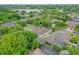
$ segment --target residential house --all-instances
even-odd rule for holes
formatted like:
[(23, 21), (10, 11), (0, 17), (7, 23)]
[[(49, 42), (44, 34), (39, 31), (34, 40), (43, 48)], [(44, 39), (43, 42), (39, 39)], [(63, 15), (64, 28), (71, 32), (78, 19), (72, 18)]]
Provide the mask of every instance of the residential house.
[(55, 32), (51, 34), (49, 34), (51, 35), (45, 38), (44, 37), (44, 41), (46, 41), (50, 44), (55, 44), (60, 47), (63, 47), (65, 42), (69, 42), (71, 39), (71, 34), (69, 32), (65, 31), (57, 31), (59, 32)]
[(0, 25), (0, 26), (7, 27), (14, 27), (15, 25), (15, 23), (11, 22), (6, 22)]
[(36, 48), (35, 50), (27, 54), (30, 55), (46, 55), (40, 48)]

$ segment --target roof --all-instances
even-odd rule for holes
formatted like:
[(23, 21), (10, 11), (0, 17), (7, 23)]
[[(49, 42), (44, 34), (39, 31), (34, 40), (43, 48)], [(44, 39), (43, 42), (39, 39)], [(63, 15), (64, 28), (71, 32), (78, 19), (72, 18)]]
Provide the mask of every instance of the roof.
[(41, 27), (43, 28), (34, 28), (33, 31), (37, 33), (39, 35), (41, 35), (49, 31), (50, 29), (45, 28)]
[(65, 31), (57, 31), (59, 32), (55, 32), (54, 35), (55, 39), (59, 39), (65, 41), (70, 41), (71, 37), (70, 39), (71, 35), (69, 32)]
[(69, 21), (67, 22), (69, 27), (75, 27), (77, 23), (78, 22), (73, 21)]
[(42, 9), (17, 9), (12, 11), (19, 11), (19, 12), (23, 11), (27, 13), (33, 12), (37, 11), (35, 12), (39, 13), (44, 10)]
[(79, 25), (79, 16), (75, 17), (77, 18), (71, 20), (67, 22), (68, 24), (68, 26), (73, 27), (75, 27), (78, 23)]
[(50, 44), (55, 44), (61, 47), (62, 46), (64, 45), (64, 42), (69, 42), (71, 38), (71, 36), (69, 32), (63, 31), (57, 31), (59, 32), (55, 32), (53, 33), (49, 36), (44, 39), (46, 41)]
[(12, 22), (7, 22), (2, 24), (1, 25), (1, 26), (8, 27), (14, 27), (16, 25)]
[(79, 22), (79, 17), (78, 15), (74, 21)]
[(41, 49), (37, 48), (35, 50), (28, 54), (29, 55), (46, 55)]
[(42, 49), (42, 51), (48, 55), (58, 55), (58, 52), (52, 48), (49, 48), (51, 47), (41, 45), (41, 46), (38, 47), (41, 49)]
[(36, 26), (30, 25), (27, 27), (26, 26), (26, 30), (33, 31), (34, 32), (39, 36), (49, 31), (50, 29), (44, 27), (40, 27), (42, 28)]

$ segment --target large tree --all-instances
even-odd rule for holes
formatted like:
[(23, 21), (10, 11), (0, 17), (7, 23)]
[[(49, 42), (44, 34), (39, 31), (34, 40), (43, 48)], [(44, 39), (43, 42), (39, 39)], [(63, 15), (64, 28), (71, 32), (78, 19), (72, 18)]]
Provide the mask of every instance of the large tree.
[(12, 54), (16, 55), (15, 54), (17, 55), (20, 54), (18, 55), (28, 53), (29, 51), (30, 50), (38, 47), (38, 45), (39, 45), (37, 41), (36, 42), (37, 35), (32, 32), (21, 31), (17, 31), (17, 32), (6, 35), (5, 35), (1, 38), (0, 45), (0, 54), (3, 55), (14, 55)]

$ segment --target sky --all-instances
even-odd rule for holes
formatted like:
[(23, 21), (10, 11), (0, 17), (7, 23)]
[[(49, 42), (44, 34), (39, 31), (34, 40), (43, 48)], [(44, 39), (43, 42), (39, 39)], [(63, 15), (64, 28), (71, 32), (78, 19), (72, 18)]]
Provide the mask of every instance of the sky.
[(0, 0), (0, 4), (79, 4), (79, 0)]

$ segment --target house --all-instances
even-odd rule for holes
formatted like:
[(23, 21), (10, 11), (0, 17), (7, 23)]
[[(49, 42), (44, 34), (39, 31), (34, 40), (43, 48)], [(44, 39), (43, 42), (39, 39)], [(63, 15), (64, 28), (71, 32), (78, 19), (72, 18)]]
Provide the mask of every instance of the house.
[(15, 23), (11, 22), (6, 22), (0, 25), (0, 26), (7, 27), (12, 27), (16, 26)]
[(79, 16), (76, 17), (76, 18), (69, 21), (67, 21), (68, 27), (70, 27), (73, 31), (74, 29), (74, 28), (78, 23), (79, 25)]
[(63, 47), (65, 42), (69, 42), (71, 39), (71, 34), (69, 32), (65, 31), (57, 31), (59, 32), (55, 32), (51, 34), (49, 34), (51, 35), (45, 38), (44, 37), (44, 41), (48, 42), (50, 44), (55, 44), (60, 47)]
[(69, 21), (67, 22), (69, 27), (74, 28), (75, 27), (77, 23), (74, 21)]
[(67, 21), (68, 27), (72, 30), (74, 30), (75, 27), (78, 23), (73, 20), (74, 21)]
[(46, 55), (40, 48), (36, 48), (35, 50), (27, 54), (30, 55)]
[[(44, 10), (42, 9), (15, 9), (17, 10), (12, 10), (14, 11), (18, 13), (22, 13), (20, 12), (24, 13), (28, 13), (33, 12), (40, 13)], [(18, 11), (19, 12), (17, 12), (17, 11)]]
[(41, 45), (39, 47), (45, 54), (50, 55), (58, 55), (58, 52), (55, 50), (47, 46)]
[(58, 55), (58, 52), (53, 49), (50, 48), (46, 46), (41, 46), (37, 48), (29, 53), (27, 54), (30, 55)]
[(79, 16), (77, 16), (74, 21), (77, 22), (79, 22)]
[(43, 27), (39, 28), (41, 27), (30, 25), (29, 25), (25, 27), (25, 30), (31, 31), (35, 32), (38, 36), (42, 35), (47, 32), (51, 30), (52, 29), (50, 29)]
[(21, 12), (22, 15), (26, 14), (26, 12), (27, 11), (23, 10)]
[(76, 17), (78, 15), (74, 12), (71, 12), (67, 15), (72, 18), (72, 19)]

